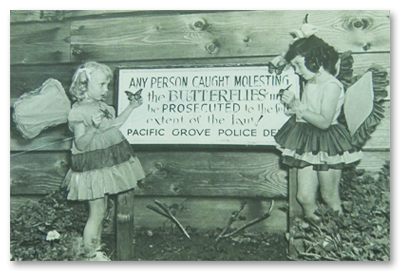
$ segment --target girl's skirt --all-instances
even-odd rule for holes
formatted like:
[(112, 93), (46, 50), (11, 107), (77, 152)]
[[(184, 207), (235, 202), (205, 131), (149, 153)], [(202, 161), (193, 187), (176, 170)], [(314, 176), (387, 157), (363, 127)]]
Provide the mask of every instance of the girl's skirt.
[(337, 124), (331, 125), (328, 129), (324, 130), (318, 128), (306, 122), (296, 122), (296, 116), (292, 116), (282, 127), (274, 137), (278, 145), (277, 148), (282, 151), (283, 163), (292, 167), (301, 168), (312, 166), (314, 170), (323, 171), (330, 169), (342, 169), (347, 166), (351, 166), (356, 162), (361, 159), (362, 154), (351, 145), (351, 137), (346, 127), (341, 124)]
[(104, 149), (72, 155), (71, 168), (64, 179), (63, 186), (68, 187), (68, 200), (91, 200), (101, 198), (107, 195), (117, 194), (135, 188), (138, 180), (145, 178), (145, 173), (139, 160), (136, 156), (128, 142), (125, 140), (120, 143)]

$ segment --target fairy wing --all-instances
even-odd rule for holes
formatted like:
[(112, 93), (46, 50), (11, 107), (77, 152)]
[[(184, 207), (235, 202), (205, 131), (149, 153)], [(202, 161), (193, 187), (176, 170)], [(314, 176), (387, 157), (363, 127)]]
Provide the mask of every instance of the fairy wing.
[(373, 91), (372, 76), (372, 72), (367, 72), (355, 83), (346, 90), (346, 96), (343, 109), (346, 120), (347, 125), (351, 136), (353, 137), (357, 131), (364, 122), (372, 112), (373, 108), (374, 95)]
[(21, 132), (22, 136), (27, 139), (31, 139), (37, 136), (40, 132), (49, 127), (68, 122), (67, 121), (68, 114), (71, 108), (71, 103), (66, 94), (64, 89), (59, 81), (51, 78), (43, 83), (40, 87), (33, 91), (26, 93), (19, 97), (13, 106), (14, 110), (13, 115), (13, 119), (16, 125), (17, 130)]
[[(340, 121), (347, 126), (350, 132), (352, 139), (352, 145), (360, 150), (362, 147), (371, 136), (384, 116), (384, 111), (382, 103), (382, 99), (387, 96), (386, 87), (390, 84), (387, 78), (388, 74), (385, 69), (373, 64), (361, 78), (353, 77), (353, 71), (352, 69), (353, 59), (350, 52), (344, 52), (341, 58), (340, 72), (337, 78), (344, 84), (346, 91), (346, 98), (343, 108), (344, 121)], [(343, 119), (340, 116), (339, 120)]]

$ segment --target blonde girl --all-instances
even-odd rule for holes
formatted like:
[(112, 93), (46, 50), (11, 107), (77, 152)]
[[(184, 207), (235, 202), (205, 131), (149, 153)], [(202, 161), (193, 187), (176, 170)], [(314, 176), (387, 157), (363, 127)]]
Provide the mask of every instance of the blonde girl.
[(95, 62), (87, 62), (78, 67), (72, 79), (72, 83), (69, 91), (75, 101), (68, 117), (68, 125), (73, 134), (73, 140), (71, 152), (71, 169), (67, 174), (64, 183), (68, 189), (68, 200), (87, 201), (89, 206), (89, 216), (83, 232), (83, 241), (86, 251), (94, 251), (100, 247), (102, 225), (107, 213), (107, 195), (116, 194), (133, 189), (137, 181), (145, 177), (144, 170), (130, 145), (118, 129), (127, 119), (134, 109), (142, 105), (142, 99), (130, 99), (129, 105), (119, 116), (115, 118), (115, 109), (104, 102), (108, 91), (108, 86), (113, 77), (110, 68), (103, 64)]

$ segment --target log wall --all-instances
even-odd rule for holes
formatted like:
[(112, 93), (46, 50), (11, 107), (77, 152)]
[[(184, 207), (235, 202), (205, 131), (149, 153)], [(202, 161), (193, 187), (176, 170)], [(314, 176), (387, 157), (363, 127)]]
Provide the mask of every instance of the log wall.
[[(382, 65), (390, 74), (390, 20), (388, 11), (313, 11), (75, 11), (11, 11), (10, 22), (10, 105), (22, 94), (35, 89), (50, 77), (58, 79), (67, 90), (76, 67), (85, 60), (93, 60), (107, 64), (114, 70), (120, 67), (203, 67), (265, 64), (285, 49), (291, 40), (289, 31), (299, 28), (306, 13), (311, 24), (318, 26), (318, 35), (336, 47), (339, 52), (353, 50), (355, 74), (363, 74), (372, 63)], [(231, 212), (238, 208), (240, 200), (247, 199), (251, 202), (245, 211), (250, 219), (266, 211), (271, 199), (275, 199), (278, 206), (286, 206), (288, 191), (288, 172), (279, 163), (279, 152), (267, 147), (218, 147), (206, 146), (194, 147), (162, 146), (157, 148), (146, 146), (134, 146), (146, 172), (146, 178), (141, 187), (135, 191), (135, 220), (138, 225), (158, 227), (164, 220), (144, 207), (156, 198), (162, 198), (169, 203), (186, 201), (189, 210), (178, 215), (185, 225), (195, 224), (199, 227), (213, 229), (224, 226)], [(26, 140), (17, 132), (11, 119), (10, 148), (11, 209), (15, 210), (27, 198), (35, 199), (58, 188), (69, 166), (69, 152), (72, 135), (65, 124), (48, 129), (32, 140)], [(390, 94), (385, 102), (385, 118), (363, 150), (366, 155), (358, 167), (377, 172), (386, 160), (390, 160)], [(286, 230), (286, 214), (276, 207), (271, 218), (254, 228), (282, 232)], [(115, 106), (115, 88), (107, 96), (107, 102)]]

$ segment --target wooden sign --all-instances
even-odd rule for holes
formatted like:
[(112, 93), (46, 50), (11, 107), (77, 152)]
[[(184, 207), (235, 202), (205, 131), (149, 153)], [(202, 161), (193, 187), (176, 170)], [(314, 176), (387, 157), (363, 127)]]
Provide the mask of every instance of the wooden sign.
[(135, 93), (142, 88), (143, 105), (136, 109), (120, 129), (131, 144), (212, 144), (235, 145), (275, 145), (274, 136), (278, 130), (289, 118), (285, 113), (286, 109), (280, 100), (279, 90), (286, 89), (293, 92), (298, 96), (299, 92), (299, 79), (292, 69), (285, 70), (280, 74), (270, 73), (267, 66), (244, 66), (240, 67), (184, 68), (144, 69), (119, 69), (118, 74), (118, 113), (128, 106), (129, 101), (125, 92), (129, 91)]

